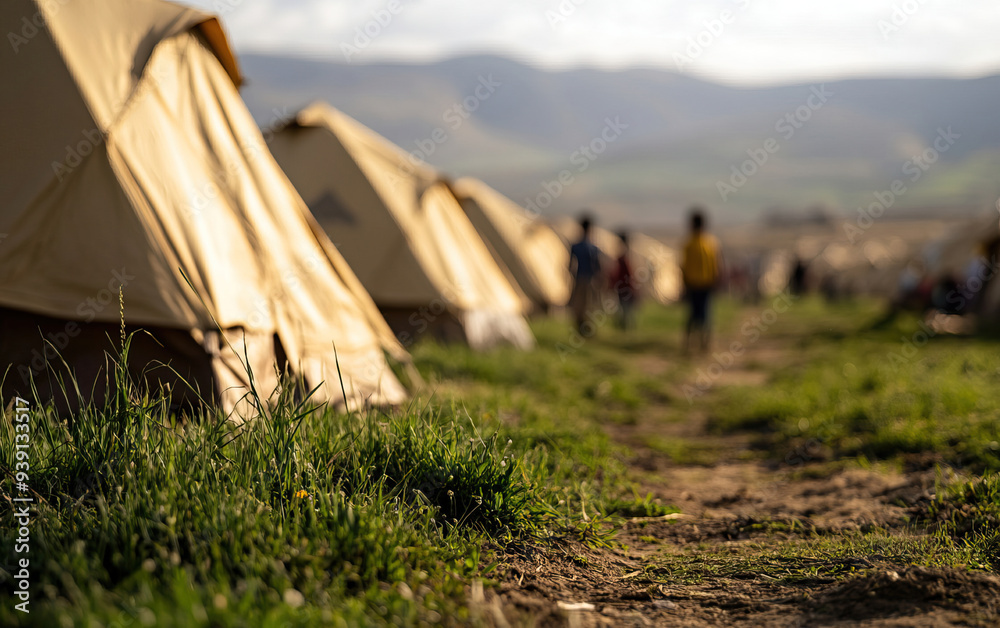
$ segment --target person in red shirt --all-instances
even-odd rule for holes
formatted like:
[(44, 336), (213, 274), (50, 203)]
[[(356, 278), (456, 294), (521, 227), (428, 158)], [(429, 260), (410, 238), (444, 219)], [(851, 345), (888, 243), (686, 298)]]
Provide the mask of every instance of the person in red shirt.
[(617, 295), (619, 307), (618, 320), (620, 328), (626, 330), (633, 328), (635, 324), (635, 310), (638, 300), (638, 295), (631, 263), (629, 257), (629, 240), (627, 232), (623, 231), (618, 234), (621, 244), (620, 252), (609, 278), (611, 291)]

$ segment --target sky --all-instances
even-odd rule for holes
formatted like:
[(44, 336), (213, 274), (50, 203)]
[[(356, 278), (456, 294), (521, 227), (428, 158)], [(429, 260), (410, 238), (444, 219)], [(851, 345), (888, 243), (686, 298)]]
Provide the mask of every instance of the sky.
[(220, 15), (238, 52), (286, 53), (356, 63), (396, 60), (422, 61), (473, 53), (497, 53), (545, 67), (653, 67), (669, 69), (728, 84), (761, 85), (861, 76), (923, 75), (964, 77), (1000, 73), (1000, 47), (995, 42), (1000, 29), (1000, 2), (989, 0), (492, 0), (187, 0), (189, 4)]

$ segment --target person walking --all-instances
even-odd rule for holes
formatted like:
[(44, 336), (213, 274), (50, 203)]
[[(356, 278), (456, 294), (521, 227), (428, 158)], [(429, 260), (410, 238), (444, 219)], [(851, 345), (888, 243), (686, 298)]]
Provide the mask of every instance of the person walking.
[(697, 331), (699, 335), (699, 349), (707, 353), (710, 343), (710, 304), (712, 293), (718, 282), (720, 275), (721, 261), (718, 241), (711, 234), (707, 233), (705, 212), (700, 208), (696, 207), (691, 210), (690, 219), (690, 234), (683, 250), (682, 272), (686, 297), (689, 307), (689, 316), (686, 327), (684, 342), (684, 353), (690, 353), (692, 337)]
[(619, 308), (619, 325), (622, 330), (627, 330), (634, 327), (634, 313), (638, 298), (632, 266), (629, 257), (629, 237), (627, 231), (622, 231), (618, 234), (620, 241), (620, 253), (610, 277), (610, 288), (617, 295)]
[(601, 270), (600, 250), (591, 240), (592, 219), (585, 215), (580, 218), (581, 239), (570, 247), (570, 270), (575, 282), (568, 302), (573, 313), (576, 330), (582, 336), (586, 335), (584, 326), (587, 321), (588, 316), (600, 300), (598, 280)]

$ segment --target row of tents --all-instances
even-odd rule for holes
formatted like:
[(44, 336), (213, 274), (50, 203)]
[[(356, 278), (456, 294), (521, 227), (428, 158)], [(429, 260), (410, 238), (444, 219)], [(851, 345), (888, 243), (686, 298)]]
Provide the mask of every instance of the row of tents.
[[(844, 235), (856, 225), (852, 222), (839, 222), (789, 233), (767, 235), (755, 233), (742, 241), (729, 239), (728, 244), (740, 253), (727, 259), (729, 268), (750, 268), (758, 295), (772, 296), (792, 287), (797, 264), (805, 268), (807, 285), (832, 300), (858, 295), (882, 297), (890, 300), (893, 312), (904, 309), (955, 315), (964, 319), (957, 327), (966, 330), (978, 328), (995, 330), (1000, 310), (1000, 281), (996, 280), (1000, 255), (1000, 219), (995, 209), (967, 219), (944, 217), (888, 221), (863, 233), (854, 240)], [(735, 292), (737, 282), (731, 282), (729, 287)]]
[(902, 284), (908, 276), (912, 293), (929, 292), (930, 305), (943, 312), (965, 316), (967, 324), (963, 328), (979, 328), (995, 332), (1000, 315), (1000, 282), (996, 279), (1000, 272), (1000, 220), (995, 209), (952, 229), (942, 237), (926, 245), (908, 266)]
[[(502, 342), (528, 349), (534, 343), (525, 315), (552, 311), (566, 303), (571, 288), (566, 242), (579, 236), (569, 224), (551, 227), (478, 180), (449, 180), (343, 113), (321, 103), (308, 107), (265, 139), (239, 95), (242, 76), (217, 17), (161, 0), (81, 0), (71, 3), (7, 0), (0, 10), (12, 46), (3, 49), (0, 173), (0, 354), (8, 365), (2, 385), (4, 397), (31, 393), (67, 406), (106, 395), (110, 387), (107, 358), (123, 335), (131, 337), (128, 364), (135, 377), (170, 390), (175, 404), (207, 397), (231, 412), (253, 387), (267, 395), (277, 387), (281, 372), (295, 375), (322, 400), (348, 406), (401, 403), (408, 395), (391, 366), (410, 363), (405, 345), (425, 333), (484, 349)], [(681, 283), (673, 250), (641, 236), (633, 248), (651, 297), (667, 302), (678, 297)], [(618, 243), (609, 232), (597, 231), (598, 244), (609, 257), (617, 254)]]

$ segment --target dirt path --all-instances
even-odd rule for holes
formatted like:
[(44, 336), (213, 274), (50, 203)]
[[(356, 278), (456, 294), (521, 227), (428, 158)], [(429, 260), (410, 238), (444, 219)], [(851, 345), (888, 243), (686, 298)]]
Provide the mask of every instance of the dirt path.
[[(593, 550), (571, 541), (556, 550), (529, 550), (510, 560), (498, 595), (471, 592), (475, 610), (495, 625), (590, 626), (987, 626), (1000, 625), (1000, 578), (953, 569), (936, 569), (908, 566), (887, 547), (860, 554), (838, 551), (837, 538), (885, 529), (894, 537), (913, 538), (906, 525), (908, 507), (931, 494), (935, 479), (932, 471), (906, 473), (868, 470), (825, 462), (811, 452), (794, 452), (785, 465), (764, 461), (753, 448), (753, 436), (712, 434), (703, 413), (695, 411), (676, 421), (677, 410), (665, 404), (635, 424), (608, 426), (609, 435), (635, 452), (630, 467), (644, 492), (681, 509), (682, 515), (629, 521), (618, 535), (614, 549)], [(789, 341), (778, 338), (759, 342), (741, 363), (764, 360), (772, 366), (792, 363), (796, 357)], [(736, 365), (719, 377), (709, 395), (729, 385), (765, 385), (766, 374)], [(648, 444), (651, 438), (684, 443), (683, 455), (670, 455)], [(650, 373), (663, 366), (645, 355), (642, 368)], [(687, 403), (678, 385), (673, 404)]]

